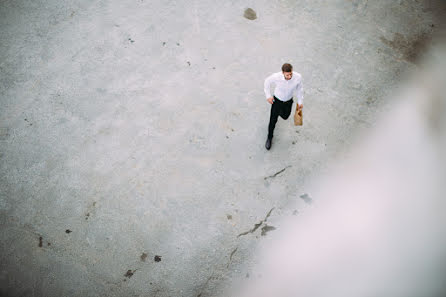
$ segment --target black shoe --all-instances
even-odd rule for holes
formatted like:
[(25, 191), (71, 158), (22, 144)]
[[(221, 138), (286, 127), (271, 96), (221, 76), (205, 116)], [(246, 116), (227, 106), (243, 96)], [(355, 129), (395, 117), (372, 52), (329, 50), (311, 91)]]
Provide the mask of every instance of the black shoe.
[(272, 142), (272, 141), (273, 140), (268, 138), (265, 144), (265, 148), (268, 150), (270, 150)]

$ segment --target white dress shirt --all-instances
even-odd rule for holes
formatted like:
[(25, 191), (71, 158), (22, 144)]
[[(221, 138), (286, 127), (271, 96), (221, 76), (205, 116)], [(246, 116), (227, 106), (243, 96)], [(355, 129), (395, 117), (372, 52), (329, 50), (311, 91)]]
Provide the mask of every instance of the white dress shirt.
[(299, 105), (303, 104), (303, 93), (302, 78), (301, 74), (293, 71), (292, 73), (292, 77), (290, 80), (286, 80), (284, 76), (283, 72), (278, 72), (271, 75), (265, 79), (264, 86), (264, 91), (267, 99), (272, 97), (271, 92), (271, 85), (274, 84), (275, 86), (274, 92), (274, 96), (281, 101), (287, 101), (293, 98), (294, 93), (297, 98), (297, 102)]

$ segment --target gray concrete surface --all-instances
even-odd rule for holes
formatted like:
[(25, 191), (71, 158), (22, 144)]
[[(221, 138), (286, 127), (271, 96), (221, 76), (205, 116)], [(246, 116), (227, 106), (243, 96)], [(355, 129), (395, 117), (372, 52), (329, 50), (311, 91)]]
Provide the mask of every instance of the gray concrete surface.
[[(217, 3), (213, 1), (5, 1), (0, 2), (0, 164), (1, 258), (0, 293), (9, 296), (217, 296), (230, 285), (255, 274), (253, 254), (260, 243), (284, 217), (296, 215), (311, 202), (307, 185), (314, 177), (324, 173), (330, 161), (342, 156), (363, 128), (373, 127), (378, 114), (386, 110), (389, 103), (385, 100), (405, 75), (417, 69), (417, 61), (439, 24), (434, 1), (245, 1)], [(295, 128), (291, 120), (278, 122), (271, 152), (264, 149), (269, 109), (263, 94), (263, 79), (278, 70), (283, 62), (289, 62), (303, 75), (305, 91), (304, 127)], [(257, 18), (251, 21), (243, 16), (248, 6), (256, 12)]]

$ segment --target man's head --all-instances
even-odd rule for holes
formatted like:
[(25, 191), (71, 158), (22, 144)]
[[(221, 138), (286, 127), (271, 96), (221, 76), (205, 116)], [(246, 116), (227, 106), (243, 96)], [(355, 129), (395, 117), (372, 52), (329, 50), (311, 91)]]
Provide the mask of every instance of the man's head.
[(287, 63), (285, 63), (284, 65), (283, 63), (282, 70), (283, 74), (285, 79), (288, 80), (290, 80), (292, 77), (292, 71), (293, 69), (291, 64)]

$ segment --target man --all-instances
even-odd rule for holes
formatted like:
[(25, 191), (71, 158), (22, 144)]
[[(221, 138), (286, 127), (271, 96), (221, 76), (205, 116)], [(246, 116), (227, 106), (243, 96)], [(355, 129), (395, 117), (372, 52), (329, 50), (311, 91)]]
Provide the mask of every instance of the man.
[[(265, 79), (264, 86), (264, 90), (267, 100), (271, 105), (270, 119), (268, 129), (268, 137), (265, 146), (268, 151), (271, 147), (274, 129), (279, 115), (285, 120), (290, 116), (293, 103), (293, 95), (295, 94), (297, 98), (298, 109), (303, 109), (303, 93), (302, 78), (301, 74), (294, 72), (291, 64), (285, 63), (282, 67), (282, 72), (275, 73)], [(271, 95), (271, 85), (275, 84), (274, 95)]]

